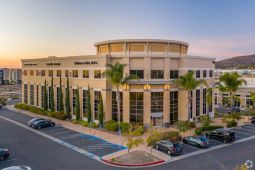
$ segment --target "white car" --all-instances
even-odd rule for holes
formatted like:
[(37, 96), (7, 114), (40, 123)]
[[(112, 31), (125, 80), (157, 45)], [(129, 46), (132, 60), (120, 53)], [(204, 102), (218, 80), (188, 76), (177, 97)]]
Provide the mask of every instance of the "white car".
[(32, 170), (30, 167), (26, 166), (11, 166), (13, 167), (8, 167), (1, 170)]

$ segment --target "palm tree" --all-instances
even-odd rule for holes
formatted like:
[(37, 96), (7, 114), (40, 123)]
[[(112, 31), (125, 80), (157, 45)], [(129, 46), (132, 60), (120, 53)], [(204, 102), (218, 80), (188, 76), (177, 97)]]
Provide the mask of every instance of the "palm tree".
[(116, 96), (117, 105), (118, 117), (118, 121), (119, 135), (121, 135), (120, 124), (120, 96), (119, 87), (128, 83), (128, 81), (136, 79), (138, 79), (138, 77), (134, 75), (131, 75), (124, 77), (123, 76), (124, 69), (126, 65), (124, 64), (122, 64), (117, 61), (114, 65), (110, 64), (105, 65), (109, 68), (109, 69), (104, 72), (103, 75), (105, 75), (107, 79), (109, 79), (113, 85), (115, 85), (117, 89)]
[(181, 76), (177, 79), (175, 81), (176, 84), (185, 90), (188, 91), (188, 120), (190, 121), (191, 116), (191, 112), (190, 107), (192, 100), (191, 92), (202, 84), (207, 85), (207, 82), (206, 81), (202, 79), (198, 79), (198, 81), (195, 77), (194, 79), (194, 72), (192, 71), (187, 72), (184, 76)]
[(221, 103), (223, 107), (224, 100), (223, 93), (227, 91), (226, 87), (223, 86), (225, 85), (223, 85), (219, 82), (217, 82), (215, 86), (220, 92), (221, 94)]
[(250, 93), (250, 97), (252, 102), (253, 111), (255, 108), (255, 92), (248, 92)]
[(224, 74), (220, 76), (219, 81), (220, 79), (220, 82), (224, 83), (225, 88), (226, 88), (230, 95), (231, 100), (230, 101), (231, 106), (233, 106), (234, 101), (235, 99), (234, 97), (236, 92), (240, 86), (247, 83), (246, 80), (242, 79), (240, 75), (238, 73), (234, 72), (235, 73), (224, 73)]

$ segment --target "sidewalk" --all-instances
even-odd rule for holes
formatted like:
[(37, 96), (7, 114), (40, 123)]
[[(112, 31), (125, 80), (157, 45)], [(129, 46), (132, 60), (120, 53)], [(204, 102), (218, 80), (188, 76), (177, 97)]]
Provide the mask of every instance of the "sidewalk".
[[(27, 111), (15, 108), (14, 105), (13, 105), (6, 106), (7, 109), (20, 113), (35, 117), (39, 117), (47, 119), (51, 119), (53, 121), (57, 124), (59, 124), (66, 128), (82, 133), (95, 136), (105, 140), (114, 144), (120, 145), (124, 146), (125, 141), (126, 143), (126, 138), (122, 136), (121, 139), (118, 135), (112, 134), (95, 129), (81, 126), (68, 121), (61, 120), (42, 115), (40, 115)], [(144, 139), (144, 144), (142, 144), (136, 148), (132, 149), (132, 151), (139, 150), (145, 151), (149, 153), (151, 152), (151, 148), (146, 146), (146, 137), (150, 134), (146, 133), (141, 137)], [(153, 155), (165, 161), (170, 161), (171, 157), (157, 150), (153, 149), (152, 154)], [(113, 158), (127, 153), (127, 150), (123, 150), (105, 156), (102, 158), (106, 160), (110, 160)], [(161, 131), (165, 131), (167, 129), (161, 129)]]

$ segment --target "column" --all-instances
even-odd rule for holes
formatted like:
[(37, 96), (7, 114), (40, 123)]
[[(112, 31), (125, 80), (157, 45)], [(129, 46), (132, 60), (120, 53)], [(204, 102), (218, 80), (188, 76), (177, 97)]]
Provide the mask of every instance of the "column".
[(112, 120), (112, 94), (110, 90), (106, 90), (104, 89), (101, 93), (102, 95), (104, 107), (104, 121), (107, 121)]
[(129, 90), (124, 90), (123, 93), (123, 122), (130, 122), (130, 95)]
[(188, 95), (188, 92), (184, 90), (179, 90), (178, 93), (178, 111), (179, 111), (178, 115), (178, 119), (181, 120), (188, 120), (188, 97), (187, 99)]
[(169, 127), (170, 123), (170, 91), (168, 90), (164, 90), (163, 95), (163, 126), (165, 127)]
[(143, 119), (144, 127), (148, 127), (146, 128), (150, 127), (151, 123), (151, 94), (149, 90), (147, 90), (144, 92), (143, 103), (143, 115), (144, 113)]

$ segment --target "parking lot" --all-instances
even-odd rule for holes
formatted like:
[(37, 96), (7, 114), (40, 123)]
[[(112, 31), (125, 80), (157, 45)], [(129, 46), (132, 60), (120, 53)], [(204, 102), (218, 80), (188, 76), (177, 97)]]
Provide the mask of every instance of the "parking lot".
[[(235, 132), (235, 136), (236, 140), (234, 141), (238, 141), (238, 140), (253, 136), (255, 135), (255, 125), (251, 124), (247, 124), (240, 127), (231, 128), (231, 130)], [(190, 145), (185, 143), (182, 143), (183, 147), (183, 154), (179, 155), (175, 155), (172, 157), (177, 157), (182, 156), (189, 153), (195, 152), (201, 150), (205, 150), (208, 148), (199, 148), (195, 146)], [(217, 146), (224, 144), (223, 142), (216, 140), (212, 139), (209, 139), (210, 145), (210, 147), (209, 148)]]
[[(99, 157), (102, 157), (106, 155), (126, 149), (126, 147), (124, 146), (114, 144), (92, 135), (85, 134), (68, 129), (62, 126), (57, 124), (55, 127), (46, 128), (38, 130), (46, 134), (68, 143), (86, 151), (95, 155)], [(33, 117), (19, 113), (5, 109), (1, 110), (0, 111), (0, 115), (26, 125), (27, 125), (27, 121), (31, 120)]]

